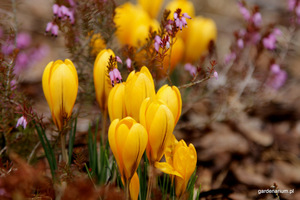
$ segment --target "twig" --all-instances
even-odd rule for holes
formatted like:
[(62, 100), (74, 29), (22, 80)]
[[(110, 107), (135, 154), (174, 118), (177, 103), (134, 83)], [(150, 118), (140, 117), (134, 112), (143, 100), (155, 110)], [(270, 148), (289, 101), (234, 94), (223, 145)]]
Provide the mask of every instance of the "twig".
[(186, 84), (179, 86), (177, 87), (180, 89), (187, 88), (193, 86), (197, 84), (199, 84), (205, 81), (210, 79), (212, 77), (208, 76), (203, 79), (196, 81)]

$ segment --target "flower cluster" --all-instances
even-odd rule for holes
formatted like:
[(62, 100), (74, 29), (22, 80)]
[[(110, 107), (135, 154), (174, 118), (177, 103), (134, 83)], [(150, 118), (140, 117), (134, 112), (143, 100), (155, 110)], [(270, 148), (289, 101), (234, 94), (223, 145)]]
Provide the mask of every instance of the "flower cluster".
[(75, 22), (75, 6), (76, 6), (75, 2), (71, 0), (72, 1), (68, 1), (68, 2), (71, 7), (66, 7), (68, 6), (55, 4), (52, 7), (52, 9), (54, 17), (52, 21), (47, 23), (47, 25), (45, 31), (46, 33), (51, 32), (51, 35), (56, 37), (58, 36), (59, 24), (61, 21), (64, 22), (69, 22), (72, 26)]
[(270, 71), (269, 76), (266, 83), (267, 85), (275, 90), (277, 90), (283, 86), (287, 79), (287, 73), (283, 70), (281, 69), (279, 65), (274, 63), (270, 67)]
[(294, 19), (293, 19), (295, 23), (299, 25), (300, 23), (300, 1), (298, 0), (288, 0), (288, 10), (294, 14)]

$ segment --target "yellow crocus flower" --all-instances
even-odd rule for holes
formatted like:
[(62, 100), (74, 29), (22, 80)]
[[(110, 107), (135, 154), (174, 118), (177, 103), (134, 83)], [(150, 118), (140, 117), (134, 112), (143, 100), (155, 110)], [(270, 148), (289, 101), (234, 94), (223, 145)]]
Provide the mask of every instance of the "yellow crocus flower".
[(191, 1), (183, 0), (173, 0), (167, 4), (166, 9), (170, 10), (171, 12), (170, 17), (173, 18), (174, 12), (179, 8), (181, 9), (181, 13), (187, 13), (192, 19), (195, 15), (195, 9), (193, 3)]
[(102, 37), (100, 33), (95, 33), (97, 34), (93, 34), (90, 41), (90, 44), (89, 44), (91, 48), (91, 54), (95, 56), (102, 50), (106, 48), (106, 44)]
[(121, 82), (123, 83), (117, 84), (112, 88), (112, 89), (109, 95), (108, 102), (108, 112), (110, 117), (110, 121), (112, 121), (115, 119), (121, 119), (127, 116), (127, 114), (125, 104), (125, 82)]
[[(108, 72), (108, 64), (110, 56), (115, 57), (115, 56), (114, 52), (110, 49), (103, 49), (97, 56), (94, 65), (94, 73), (93, 71), (94, 79), (95, 91), (96, 95), (96, 99), (102, 112), (106, 111), (109, 104), (107, 103), (109, 94), (112, 88), (111, 80), (110, 80)], [(117, 68), (117, 64), (115, 64), (114, 68)]]
[(197, 160), (197, 154), (193, 144), (189, 144), (189, 146), (187, 146), (184, 140), (180, 140), (176, 145), (172, 152), (171, 156), (168, 157), (169, 162), (163, 162), (161, 163), (157, 162), (155, 163), (155, 167), (159, 169), (165, 173), (172, 175), (175, 175), (175, 189), (177, 197), (181, 197), (184, 193), (185, 191), (190, 178), (194, 171), (196, 166)]
[(108, 133), (108, 138), (110, 146), (117, 163), (122, 179), (126, 182), (130, 181), (134, 175), (140, 162), (142, 156), (146, 148), (148, 140), (147, 133), (145, 129), (141, 124), (137, 123), (134, 119), (130, 117), (126, 117), (121, 120), (117, 119), (111, 122)]
[(139, 5), (134, 5), (128, 2), (116, 8), (116, 14), (114, 18), (115, 23), (117, 28), (116, 35), (119, 41), (123, 45), (129, 45), (137, 47), (142, 45), (146, 42), (146, 38), (148, 37), (150, 26), (154, 30), (158, 30), (159, 24), (155, 19), (151, 19), (147, 12), (143, 10), (143, 8)]
[(140, 186), (139, 178), (137, 172), (135, 172), (130, 182), (130, 186), (129, 187), (131, 200), (137, 200), (138, 198)]
[(158, 90), (156, 97), (161, 100), (166, 104), (173, 114), (174, 118), (175, 125), (176, 125), (180, 117), (182, 108), (182, 101), (180, 92), (176, 86), (168, 86), (167, 84), (163, 86)]
[(58, 129), (62, 130), (68, 118), (71, 116), (72, 110), (76, 100), (78, 89), (78, 77), (76, 69), (73, 64), (71, 60), (67, 59), (65, 61), (59, 60), (50, 62), (46, 67), (44, 71), (42, 79), (42, 83), (44, 94), (51, 111), (53, 120)]
[(156, 18), (159, 11), (160, 11), (163, 1), (164, 0), (150, 0), (152, 1), (146, 0), (138, 0), (139, 5), (141, 5), (144, 10), (149, 14), (151, 18)]
[(149, 161), (151, 165), (160, 160), (165, 152), (167, 146), (171, 137), (174, 127), (174, 118), (172, 113), (169, 108), (165, 105), (163, 101), (157, 99), (153, 100), (148, 98), (143, 101), (140, 110), (140, 123), (146, 128), (148, 135), (148, 143), (146, 151)]
[(189, 21), (188, 26), (185, 30), (185, 34), (183, 39), (185, 44), (184, 59), (185, 62), (192, 63), (196, 61), (204, 54), (208, 52), (209, 44), (211, 41), (215, 41), (217, 36), (217, 31), (216, 26), (213, 20), (208, 18), (204, 18), (199, 16)]
[(155, 89), (153, 80), (152, 76), (147, 67), (143, 66), (139, 72), (132, 71), (129, 75), (126, 81), (125, 92), (125, 103), (127, 115), (132, 117), (133, 118), (137, 121), (139, 121), (140, 106), (145, 98), (150, 97), (151, 99), (155, 97)]

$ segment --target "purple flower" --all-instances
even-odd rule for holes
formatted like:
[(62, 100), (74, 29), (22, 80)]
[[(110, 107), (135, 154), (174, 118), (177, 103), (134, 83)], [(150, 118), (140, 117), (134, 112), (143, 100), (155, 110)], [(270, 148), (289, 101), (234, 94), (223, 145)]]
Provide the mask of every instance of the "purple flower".
[(52, 28), (51, 29), (52, 33), (51, 31), (52, 35), (53, 36), (57, 37), (58, 35), (58, 29), (59, 29), (57, 24), (53, 24)]
[(127, 58), (126, 61), (127, 68), (130, 69), (132, 64), (132, 62), (130, 58)]
[(247, 21), (250, 20), (251, 15), (250, 14), (249, 10), (240, 2), (238, 4), (240, 12), (245, 20)]
[(188, 63), (184, 65), (184, 69), (189, 72), (191, 76), (195, 76), (197, 71), (196, 67), (189, 63)]
[(162, 41), (160, 37), (161, 36), (156, 35), (154, 39), (155, 43), (154, 42), (154, 47), (157, 52), (159, 51), (159, 48), (162, 42)]
[(256, 27), (260, 27), (262, 23), (262, 17), (260, 13), (258, 12), (256, 12), (252, 17), (253, 22)]
[(272, 33), (271, 33), (266, 37), (262, 40), (264, 41), (262, 41), (265, 48), (270, 50), (274, 50), (276, 47), (277, 37), (281, 35), (282, 34), (280, 30), (276, 28), (275, 28)]
[(213, 77), (216, 77), (214, 78), (218, 79), (218, 72), (216, 71), (214, 71)]
[(122, 61), (120, 57), (118, 56), (116, 56), (116, 61), (122, 64)]
[(12, 53), (14, 49), (14, 46), (11, 41), (7, 40), (5, 44), (4, 43), (1, 49), (1, 50), (4, 55), (8, 55)]
[(122, 82), (122, 77), (118, 69), (116, 68), (113, 69), (113, 70), (109, 72), (109, 74), (113, 88), (114, 86), (115, 83), (119, 83)]
[(296, 0), (288, 0), (288, 9), (289, 11), (293, 11), (296, 5)]
[(16, 125), (16, 128), (20, 126), (20, 125), (23, 126), (24, 129), (26, 129), (27, 123), (27, 121), (25, 117), (23, 116), (19, 118)]
[(241, 49), (245, 48), (244, 47), (244, 42), (242, 38), (239, 38), (237, 41), (237, 46)]
[(26, 48), (30, 45), (31, 41), (31, 36), (29, 34), (25, 33), (19, 33), (17, 36), (16, 40), (17, 46), (17, 48), (21, 49), (25, 49)]
[(231, 53), (226, 55), (225, 58), (225, 64), (230, 64), (228, 63), (236, 59), (236, 53), (235, 52), (231, 52)]
[(52, 7), (53, 13), (56, 17), (58, 15), (60, 11), (59, 12), (60, 8), (58, 4), (54, 4)]
[(283, 86), (286, 81), (287, 77), (287, 73), (283, 70), (281, 70), (279, 65), (277, 64), (272, 64), (270, 68), (270, 75), (267, 81), (267, 85), (272, 88), (276, 90)]

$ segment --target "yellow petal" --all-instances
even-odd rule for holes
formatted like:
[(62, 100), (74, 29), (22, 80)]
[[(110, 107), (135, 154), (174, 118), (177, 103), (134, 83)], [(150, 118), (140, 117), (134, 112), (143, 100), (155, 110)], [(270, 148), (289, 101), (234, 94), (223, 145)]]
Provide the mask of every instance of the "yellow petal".
[(138, 2), (143, 8), (150, 16), (152, 18), (156, 18), (159, 11), (160, 11), (162, 3), (163, 3), (163, 0), (154, 0), (150, 1), (148, 0), (138, 0)]
[(159, 169), (163, 172), (171, 175), (175, 175), (181, 177), (182, 177), (180, 173), (179, 173), (169, 164), (165, 162), (155, 162), (155, 167)]
[(127, 114), (128, 115), (132, 117), (137, 121), (139, 121), (139, 119), (140, 107), (144, 99), (148, 97), (153, 98), (155, 97), (155, 92), (154, 83), (151, 75), (149, 71), (146, 67), (143, 67), (140, 72), (135, 73), (131, 75), (130, 73), (129, 77), (126, 82), (125, 93), (125, 103)]
[(50, 75), (51, 69), (53, 65), (54, 62), (52, 60), (46, 67), (44, 70), (42, 80), (43, 91), (46, 99), (51, 111), (52, 111), (52, 103), (50, 95), (49, 82)]
[(139, 164), (142, 156), (146, 148), (147, 142), (147, 134), (145, 128), (141, 125), (137, 123), (132, 126), (126, 139), (122, 141), (126, 144), (124, 144), (122, 155), (124, 163), (125, 173), (127, 179), (130, 179), (136, 171)]
[(127, 114), (126, 115), (125, 98), (125, 83), (119, 83), (121, 84), (116, 84), (112, 89), (109, 95), (108, 102), (108, 110), (111, 122), (112, 121), (117, 118), (121, 119), (124, 118)]
[(107, 104), (109, 93), (112, 88), (111, 82), (108, 73), (108, 68), (107, 68), (110, 56), (115, 57), (115, 56), (114, 52), (110, 49), (105, 49), (100, 52), (96, 58), (94, 65), (94, 81), (96, 97), (97, 101), (102, 112), (107, 109)]
[[(187, 28), (186, 29), (186, 36), (184, 37), (185, 49), (185, 53), (184, 58), (185, 62), (189, 62), (192, 63), (196, 61), (203, 55), (208, 52), (209, 43), (216, 40), (217, 36), (217, 29), (215, 24), (213, 20), (206, 18), (200, 17), (196, 17), (190, 21)], [(197, 49), (197, 51), (194, 50)]]
[(182, 103), (181, 96), (180, 92), (176, 86), (173, 86), (171, 87), (167, 85), (163, 85), (158, 91), (156, 97), (161, 100), (166, 104), (173, 114), (174, 118), (175, 124), (177, 123), (180, 117), (182, 108)]
[(135, 172), (130, 182), (130, 183), (129, 187), (131, 200), (137, 200), (138, 198), (140, 186), (138, 174)]
[(164, 153), (174, 128), (174, 119), (172, 114), (170, 110), (164, 105), (160, 105), (160, 106), (155, 113), (155, 115), (151, 124), (148, 134), (149, 139), (149, 143), (151, 147), (151, 158), (149, 158), (150, 162), (152, 162), (159, 161), (162, 157)]
[(52, 100), (52, 113), (53, 119), (58, 128), (61, 130), (63, 125), (63, 119), (70, 116), (74, 105), (76, 100), (78, 88), (78, 79), (76, 71), (74, 72), (75, 67), (72, 65), (67, 65), (59, 60), (54, 63), (52, 69), (50, 76), (49, 82), (50, 96)]

